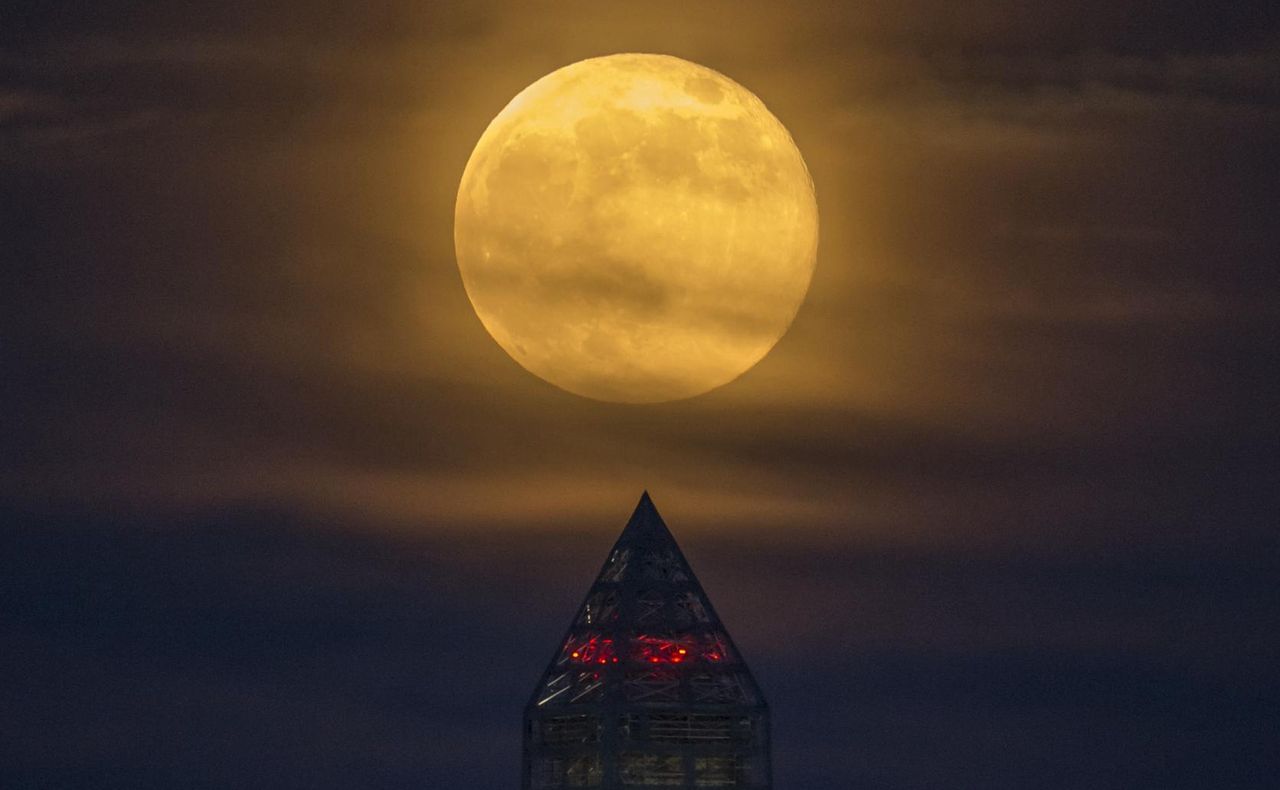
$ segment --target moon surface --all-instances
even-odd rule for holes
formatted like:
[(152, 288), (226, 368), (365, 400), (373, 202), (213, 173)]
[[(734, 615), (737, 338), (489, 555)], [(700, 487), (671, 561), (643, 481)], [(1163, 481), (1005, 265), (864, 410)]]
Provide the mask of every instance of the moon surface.
[(622, 54), (580, 61), (549, 73), (518, 94), (487, 126), (464, 169), (455, 206), (455, 246), (462, 280), (479, 319), (498, 344), (525, 369), (568, 392), (599, 400), (638, 403), (668, 401), (699, 395), (733, 380), (756, 364), (787, 330), (807, 292), (816, 261), (818, 216), (811, 175), (789, 133), (754, 94), (720, 73), (676, 57), (649, 54)]

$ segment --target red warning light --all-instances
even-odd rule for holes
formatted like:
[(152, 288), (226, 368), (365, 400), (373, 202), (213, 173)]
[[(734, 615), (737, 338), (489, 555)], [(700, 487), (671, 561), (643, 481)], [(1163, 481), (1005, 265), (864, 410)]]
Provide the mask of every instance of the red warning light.
[(638, 635), (626, 640), (630, 647), (620, 648), (614, 638), (601, 636), (597, 633), (571, 637), (564, 647), (561, 662), (600, 666), (619, 663), (623, 659), (648, 664), (678, 664), (696, 662), (722, 663), (731, 660), (727, 643), (720, 634)]
[(589, 636), (576, 639), (572, 639), (566, 644), (564, 652), (565, 660), (571, 661), (575, 663), (602, 665), (618, 662), (613, 639), (595, 636)]
[(653, 664), (667, 663), (676, 664), (686, 661), (690, 656), (690, 650), (692, 643), (687, 636), (679, 639), (663, 636), (637, 635), (632, 644), (631, 657), (635, 660)]

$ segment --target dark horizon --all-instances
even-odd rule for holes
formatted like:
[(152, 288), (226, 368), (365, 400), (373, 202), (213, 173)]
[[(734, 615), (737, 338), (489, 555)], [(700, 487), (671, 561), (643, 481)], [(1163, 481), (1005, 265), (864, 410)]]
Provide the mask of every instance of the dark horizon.
[[(1280, 224), (1280, 24), (1274, 4), (1006, 3), (652, 3), (639, 7), (573, 3), (544, 8), (498, 0), (449, 7), (398, 0), (362, 4), (57, 2), (4, 12), (0, 30), (0, 624), (0, 788), (430, 787), (505, 790), (519, 783), (520, 707), (640, 491), (649, 489), (771, 701), (776, 790), (955, 788), (1265, 788), (1278, 771), (1280, 492)], [(687, 401), (637, 406), (579, 399), (526, 373), (491, 340), (468, 301), (453, 253), (453, 208), (463, 166), (487, 122), (520, 89), (566, 63), (614, 52), (664, 52), (719, 70), (753, 91), (788, 129), (814, 178), (820, 219), (817, 270), (792, 327), (761, 362), (731, 384)]]
[[(344, 787), (517, 787), (519, 778), (520, 717), (526, 698), (624, 519), (596, 532), (533, 537), (507, 531), (465, 540), (361, 532), (248, 508), (164, 522), (2, 514), (0, 536), (6, 619), (4, 739), (0, 775), (4, 787)], [(1275, 669), (1274, 555), (1245, 558), (1028, 558), (869, 548), (835, 554), (681, 533), (672, 526), (771, 703), (776, 788), (921, 787), (1261, 788), (1276, 766), (1272, 744), (1280, 681)]]

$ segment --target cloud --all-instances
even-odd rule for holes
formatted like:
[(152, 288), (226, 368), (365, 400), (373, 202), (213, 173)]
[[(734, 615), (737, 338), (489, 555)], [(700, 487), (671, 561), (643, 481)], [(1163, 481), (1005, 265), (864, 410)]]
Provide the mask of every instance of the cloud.
[[(198, 23), (165, 13), (44, 20), (3, 54), (4, 197), (18, 209), (0, 218), (15, 287), (4, 290), (6, 400), (24, 417), (4, 427), (7, 496), (38, 500), (81, 494), (140, 509), (252, 499), (402, 522), (437, 512), (460, 524), (512, 519), (525, 499), (583, 520), (602, 517), (648, 484), (709, 523), (718, 511), (751, 524), (786, 523), (892, 542), (902, 535), (937, 537), (955, 512), (1009, 541), (1021, 519), (1047, 535), (1078, 519), (1098, 540), (1108, 513), (1125, 519), (1158, 493), (1144, 477), (1212, 491), (1207, 509), (1227, 514), (1244, 489), (1205, 467), (1226, 453), (1243, 481), (1262, 475), (1229, 445), (1263, 451), (1272, 381), (1256, 373), (1274, 323), (1274, 183), (1260, 177), (1274, 153), (1275, 65), (1266, 44), (1241, 26), (1216, 28), (1212, 46), (1181, 47), (1183, 20), (1163, 23), (1138, 47), (1123, 13), (1097, 8), (1090, 24), (1051, 9), (1032, 15), (881, 4), (848, 16), (837, 6), (801, 14), (766, 3), (739, 8), (734, 37), (721, 36), (727, 6), (682, 7), (670, 16), (611, 7), (592, 13), (496, 6), (450, 13), (394, 3), (368, 12), (220, 8)], [(452, 257), (453, 194), (470, 148), (497, 108), (534, 77), (579, 56), (656, 48), (699, 59), (749, 85), (790, 127), (816, 179), (823, 226), (817, 273), (791, 331), (752, 372), (705, 398), (658, 408), (624, 409), (570, 397), (527, 375), (491, 342), (469, 306)]]
[[(267, 5), (236, 0), (210, 7), (48, 3), (6, 16), (0, 36), (0, 546), (0, 679), (1, 784), (253, 785), (510, 786), (520, 705), (586, 583), (643, 487), (651, 490), (774, 704), (778, 783), (797, 787), (1042, 786), (1253, 786), (1274, 772), (1261, 736), (1275, 717), (1274, 581), (1277, 432), (1277, 83), (1273, 3), (1155, 9), (1111, 1), (1072, 6), (898, 2), (790, 6), (776, 3)], [(471, 147), (499, 107), (534, 78), (575, 59), (615, 51), (666, 51), (705, 63), (751, 87), (788, 126), (815, 177), (822, 220), (818, 270), (805, 303), (776, 349), (738, 381), (694, 400), (640, 407), (584, 401), (527, 374), (489, 338), (470, 306), (452, 256), (454, 192)]]

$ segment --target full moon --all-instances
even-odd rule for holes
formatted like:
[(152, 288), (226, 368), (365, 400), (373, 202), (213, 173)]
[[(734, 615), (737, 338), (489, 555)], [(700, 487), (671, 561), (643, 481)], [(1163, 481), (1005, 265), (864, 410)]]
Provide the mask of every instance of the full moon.
[(455, 247), (463, 283), (475, 311), (490, 335), (522, 367), (564, 390), (598, 400), (637, 403), (668, 401), (696, 396), (732, 381), (757, 363), (786, 332), (807, 292), (817, 257), (818, 215), (811, 175), (788, 131), (754, 94), (719, 72), (675, 57), (649, 54), (622, 54), (579, 61), (542, 77), (513, 98), (485, 129), (464, 170), (455, 206)]

